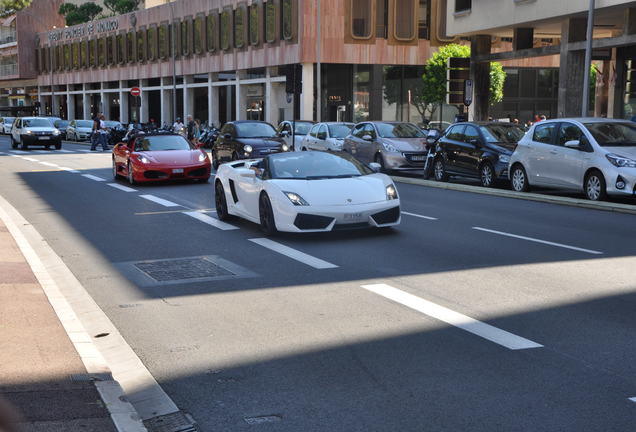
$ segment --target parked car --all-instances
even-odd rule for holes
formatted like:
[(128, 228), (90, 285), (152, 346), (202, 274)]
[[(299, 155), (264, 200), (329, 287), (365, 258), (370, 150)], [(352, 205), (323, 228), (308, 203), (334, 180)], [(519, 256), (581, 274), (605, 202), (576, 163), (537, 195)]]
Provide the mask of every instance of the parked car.
[(62, 141), (60, 131), (54, 127), (51, 121), (45, 118), (37, 117), (22, 117), (15, 119), (11, 132), (12, 148), (17, 148), (19, 144), (21, 148), (25, 150), (32, 146), (44, 146), (47, 150), (52, 146), (56, 149), (61, 149)]
[(446, 181), (452, 176), (458, 176), (479, 178), (483, 187), (492, 187), (499, 180), (507, 180), (510, 158), (519, 141), (526, 133), (518, 126), (510, 123), (490, 122), (466, 122), (455, 124), (449, 127), (446, 132), (437, 142), (433, 165), (435, 180), (440, 181)]
[(519, 143), (510, 160), (510, 181), (514, 191), (527, 191), (534, 186), (577, 191), (583, 191), (588, 199), (596, 201), (605, 199), (608, 195), (634, 196), (636, 192), (636, 124), (625, 120), (616, 120), (601, 118), (582, 118), (577, 119), (559, 119), (542, 121), (534, 125)]
[(217, 215), (220, 220), (226, 220), (234, 215), (259, 224), (268, 236), (278, 231), (297, 232), (315, 232), (347, 229), (395, 226), (400, 223), (400, 202), (397, 189), (390, 177), (376, 172), (347, 154), (308, 151), (302, 152), (273, 154), (257, 160), (240, 161), (224, 164), (219, 168), (215, 181), (215, 199)]
[(363, 122), (356, 125), (350, 134), (344, 139), (343, 151), (348, 152), (364, 163), (374, 162), (380, 164), (382, 171), (403, 171), (422, 170), (425, 162), (427, 153), (426, 144), (426, 134), (414, 124), (405, 122)]
[[(314, 121), (300, 120), (296, 120), (295, 122), (289, 121), (284, 121), (280, 123), (277, 130), (280, 135), (285, 141), (292, 151), (297, 151), (301, 149), (301, 143), (311, 128), (315, 123)], [(292, 130), (295, 130), (294, 137), (295, 142), (292, 143)], [(292, 127), (295, 123), (295, 129)]]
[(70, 123), (70, 121), (60, 119), (62, 120), (54, 120), (53, 124), (60, 132), (62, 137), (66, 138), (66, 133), (68, 126)]
[(426, 129), (430, 130), (431, 129), (436, 129), (442, 132), (446, 131), (446, 130), (452, 123), (445, 121), (431, 121), (426, 125)]
[(258, 121), (233, 121), (225, 124), (212, 148), (212, 162), (215, 169), (224, 161), (254, 158), (255, 157), (263, 157), (272, 153), (284, 152), (290, 150), (290, 148), (272, 125), (266, 122)]
[(11, 129), (15, 120), (15, 117), (2, 117), (4, 118), (0, 118), (0, 125), (2, 129), (1, 130), (2, 134), (9, 134), (11, 133)]
[(93, 120), (72, 120), (67, 127), (66, 134), (66, 139), (72, 141), (84, 141), (90, 139), (91, 133), (92, 135)]
[(305, 136), (300, 145), (300, 150), (341, 151), (346, 136), (350, 134), (354, 124), (352, 123), (326, 122), (313, 125), (308, 134)]
[(108, 145), (113, 146), (121, 142), (126, 135), (127, 131), (125, 127), (121, 123), (117, 121), (106, 121), (105, 124), (108, 129)]
[(145, 182), (172, 180), (193, 180), (208, 181), (211, 174), (211, 163), (205, 152), (193, 145), (180, 135), (172, 133), (147, 133), (140, 132), (131, 137), (127, 142), (121, 142), (113, 148), (112, 165), (113, 177), (116, 179), (121, 176), (126, 178), (130, 184)]

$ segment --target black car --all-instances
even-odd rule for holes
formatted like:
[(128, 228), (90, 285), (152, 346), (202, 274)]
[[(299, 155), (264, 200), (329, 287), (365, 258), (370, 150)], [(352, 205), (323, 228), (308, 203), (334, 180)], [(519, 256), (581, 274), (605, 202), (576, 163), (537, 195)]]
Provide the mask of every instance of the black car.
[(497, 122), (462, 122), (449, 126), (443, 136), (438, 140), (433, 164), (435, 179), (439, 181), (446, 181), (452, 176), (479, 178), (483, 187), (492, 187), (499, 180), (508, 180), (508, 166), (512, 153), (525, 133), (523, 129), (517, 125)]
[(233, 121), (225, 124), (222, 128), (217, 139), (214, 144), (212, 150), (212, 160), (215, 170), (221, 162), (233, 160), (246, 159), (263, 157), (273, 153), (288, 151), (290, 150), (288, 146), (272, 125), (266, 122), (258, 121)]
[(65, 120), (55, 120), (53, 123), (56, 128), (61, 131), (60, 132), (62, 137), (66, 137), (66, 130), (70, 122), (71, 121)]

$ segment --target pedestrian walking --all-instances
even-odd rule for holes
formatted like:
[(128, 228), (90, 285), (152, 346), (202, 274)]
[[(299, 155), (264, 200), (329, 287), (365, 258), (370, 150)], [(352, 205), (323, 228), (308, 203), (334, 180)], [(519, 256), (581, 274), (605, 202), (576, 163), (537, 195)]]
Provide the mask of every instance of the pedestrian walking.
[(95, 151), (98, 143), (97, 141), (99, 137), (98, 134), (100, 124), (99, 123), (99, 117), (97, 113), (93, 118), (92, 133), (91, 131), (90, 140), (91, 146), (90, 150)]
[(98, 126), (98, 129), (96, 134), (98, 138), (97, 137), (96, 143), (94, 148), (91, 148), (91, 151), (96, 151), (97, 145), (101, 145), (103, 151), (107, 151), (110, 150), (108, 144), (108, 130), (105, 123), (105, 117), (103, 113), (99, 113), (97, 122)]
[(194, 144), (195, 134), (196, 125), (191, 114), (186, 117), (187, 123), (187, 132), (186, 137), (188, 141)]

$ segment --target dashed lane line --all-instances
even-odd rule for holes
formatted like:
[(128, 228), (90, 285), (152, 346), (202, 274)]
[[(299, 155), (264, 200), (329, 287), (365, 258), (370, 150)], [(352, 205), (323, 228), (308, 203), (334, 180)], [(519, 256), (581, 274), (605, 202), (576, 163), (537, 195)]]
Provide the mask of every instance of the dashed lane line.
[(47, 166), (58, 168), (58, 165), (48, 162), (43, 161), (39, 161), (40, 164)]
[(118, 189), (125, 192), (137, 192), (137, 190), (132, 188), (115, 183), (108, 183), (108, 186)]
[(22, 159), (33, 162), (41, 162), (37, 159), (36, 159), (28, 157), (22, 157)]
[(581, 248), (564, 244), (523, 236), (489, 229), (478, 227), (473, 227), (474, 230), (490, 233), (502, 236), (524, 240), (556, 247), (572, 250), (595, 255), (601, 255), (604, 253), (599, 251)]
[(13, 153), (18, 154), (29, 154), (28, 152), (19, 150), (12, 150), (9, 152)]
[(184, 207), (179, 204), (160, 198), (153, 195), (140, 195), (141, 198), (151, 201), (164, 206), (167, 207)]
[(89, 174), (83, 174), (82, 176), (89, 179), (100, 182), (106, 181), (106, 180), (100, 177)]
[(542, 345), (472, 318), (439, 305), (398, 289), (386, 284), (373, 284), (371, 285), (363, 285), (362, 288), (431, 317), (488, 340), (512, 350), (539, 348), (544, 347)]
[(80, 171), (71, 168), (65, 167), (59, 167), (61, 170), (66, 171), (70, 173), (80, 173)]
[(300, 262), (317, 269), (325, 269), (338, 268), (339, 266), (304, 253), (269, 239), (263, 238), (248, 239), (250, 241), (266, 248)]
[(436, 220), (438, 220), (438, 218), (422, 215), (417, 214), (403, 211), (401, 211), (401, 214), (410, 216), (423, 219), (435, 221)]
[(69, 150), (63, 149), (59, 149), (61, 150), (57, 150), (58, 152), (65, 153), (72, 153), (74, 152)]
[(235, 230), (239, 229), (239, 228), (209, 216), (197, 211), (191, 211), (187, 212), (183, 212), (183, 214), (187, 215), (202, 222), (215, 227), (222, 230), (226, 231), (231, 230)]

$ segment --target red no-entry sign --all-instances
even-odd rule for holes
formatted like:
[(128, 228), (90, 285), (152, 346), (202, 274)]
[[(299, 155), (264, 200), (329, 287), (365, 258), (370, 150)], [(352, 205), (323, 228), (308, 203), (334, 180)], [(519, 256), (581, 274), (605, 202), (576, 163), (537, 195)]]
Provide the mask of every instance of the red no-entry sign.
[(133, 87), (130, 92), (132, 96), (136, 96), (134, 97), (140, 96), (141, 92), (141, 89), (138, 87)]

